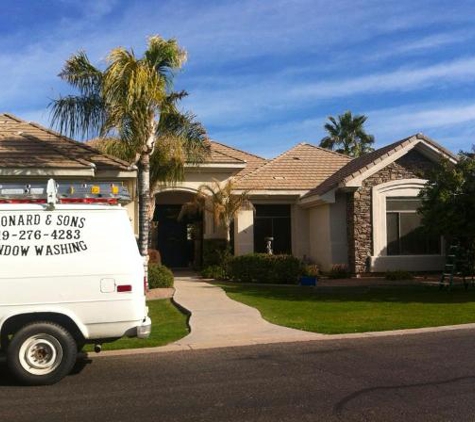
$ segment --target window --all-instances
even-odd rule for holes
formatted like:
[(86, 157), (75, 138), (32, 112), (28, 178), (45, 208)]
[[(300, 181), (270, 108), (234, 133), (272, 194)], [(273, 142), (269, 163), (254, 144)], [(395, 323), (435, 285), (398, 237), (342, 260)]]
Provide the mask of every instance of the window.
[(291, 253), (291, 216), (290, 205), (256, 205), (256, 215), (254, 221), (254, 251), (257, 252), (265, 253), (267, 243), (265, 237), (273, 237), (273, 254)]
[(421, 216), (416, 212), (421, 203), (420, 199), (415, 197), (388, 197), (386, 200), (386, 222), (387, 244), (387, 255), (421, 255), (440, 254), (441, 248), (440, 238), (426, 233), (423, 229), (421, 223)]

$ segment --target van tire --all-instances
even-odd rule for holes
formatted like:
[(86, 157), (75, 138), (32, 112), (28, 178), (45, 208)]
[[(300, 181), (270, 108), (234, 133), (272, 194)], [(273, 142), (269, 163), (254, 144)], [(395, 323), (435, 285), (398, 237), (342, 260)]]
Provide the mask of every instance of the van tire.
[(76, 361), (77, 355), (77, 345), (71, 334), (63, 326), (47, 321), (29, 323), (15, 333), (8, 346), (7, 353), (7, 364), (10, 371), (19, 382), (25, 385), (45, 385), (54, 384), (70, 373)]

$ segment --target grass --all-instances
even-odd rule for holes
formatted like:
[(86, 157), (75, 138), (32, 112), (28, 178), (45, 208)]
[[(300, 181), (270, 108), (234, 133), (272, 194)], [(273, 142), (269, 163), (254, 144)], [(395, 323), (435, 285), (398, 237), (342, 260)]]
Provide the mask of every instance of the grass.
[(296, 286), (258, 286), (227, 283), (220, 285), (231, 298), (258, 309), (266, 320), (276, 324), (308, 331), (329, 334), (392, 330), (462, 324), (475, 322), (475, 289), (464, 290), (460, 288), (449, 291), (439, 291), (438, 286), (424, 286), (418, 285), (408, 286), (372, 287), (326, 287), (312, 288)]
[[(151, 347), (161, 346), (177, 340), (185, 336), (189, 333), (187, 325), (187, 316), (182, 313), (167, 299), (161, 300), (154, 300), (146, 302), (149, 308), (149, 316), (152, 321), (152, 331), (149, 339), (127, 338), (123, 338), (112, 343), (103, 343), (103, 350), (110, 350), (129, 349)], [(86, 351), (93, 351), (93, 346), (88, 344), (85, 348)]]

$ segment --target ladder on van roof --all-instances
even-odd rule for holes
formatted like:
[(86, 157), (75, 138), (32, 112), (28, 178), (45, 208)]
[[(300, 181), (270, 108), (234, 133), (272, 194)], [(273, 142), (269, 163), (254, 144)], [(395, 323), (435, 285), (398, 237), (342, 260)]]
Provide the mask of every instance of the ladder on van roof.
[(57, 181), (50, 179), (47, 183), (41, 182), (32, 182), (23, 184), (16, 182), (4, 182), (0, 183), (0, 204), (11, 203), (46, 203), (51, 204), (60, 203), (95, 204), (124, 205), (130, 203), (132, 200), (127, 188), (121, 183), (105, 181), (95, 182), (83, 182)]

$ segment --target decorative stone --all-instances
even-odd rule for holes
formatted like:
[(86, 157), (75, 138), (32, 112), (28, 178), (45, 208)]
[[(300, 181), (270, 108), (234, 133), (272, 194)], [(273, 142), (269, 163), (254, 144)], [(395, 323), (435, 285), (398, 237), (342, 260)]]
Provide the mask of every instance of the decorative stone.
[(349, 263), (350, 272), (359, 273), (367, 272), (367, 265), (368, 257), (373, 255), (373, 241), (371, 210), (372, 202), (371, 193), (374, 186), (393, 180), (397, 180), (415, 178), (426, 178), (427, 172), (434, 167), (434, 163), (415, 150), (412, 150), (405, 155), (366, 179), (358, 190), (353, 193), (347, 193), (347, 226)]

